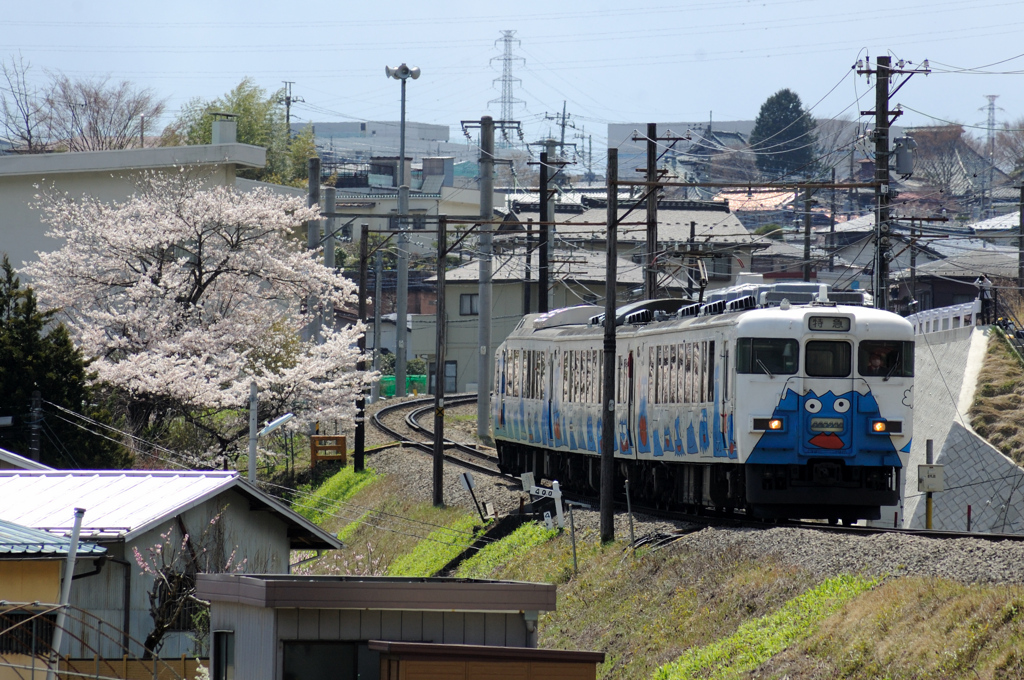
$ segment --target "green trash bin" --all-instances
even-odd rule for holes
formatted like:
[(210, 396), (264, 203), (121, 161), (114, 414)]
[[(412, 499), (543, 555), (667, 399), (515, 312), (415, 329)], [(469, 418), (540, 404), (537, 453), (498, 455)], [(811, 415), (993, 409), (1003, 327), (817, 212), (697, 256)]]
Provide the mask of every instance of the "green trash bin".
[(380, 395), (383, 397), (393, 397), (396, 391), (395, 382), (395, 376), (382, 376), (380, 379)]

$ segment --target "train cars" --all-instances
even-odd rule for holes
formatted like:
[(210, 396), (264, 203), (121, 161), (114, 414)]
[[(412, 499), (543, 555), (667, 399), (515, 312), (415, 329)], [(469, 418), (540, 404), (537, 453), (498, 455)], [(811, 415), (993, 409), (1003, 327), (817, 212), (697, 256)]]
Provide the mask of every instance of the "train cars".
[[(632, 491), (650, 504), (688, 509), (742, 510), (766, 518), (817, 518), (848, 522), (879, 518), (881, 507), (899, 502), (902, 473), (912, 438), (914, 344), (912, 324), (889, 312), (831, 301), (825, 287), (811, 294), (798, 286), (788, 294), (762, 286), (703, 304), (663, 300), (640, 302), (617, 310), (615, 427), (616, 489), (628, 477)], [(501, 468), (514, 474), (529, 471), (560, 482), (563, 489), (594, 492), (599, 488), (602, 421), (603, 310), (592, 305), (526, 316), (496, 352), (493, 424)]]

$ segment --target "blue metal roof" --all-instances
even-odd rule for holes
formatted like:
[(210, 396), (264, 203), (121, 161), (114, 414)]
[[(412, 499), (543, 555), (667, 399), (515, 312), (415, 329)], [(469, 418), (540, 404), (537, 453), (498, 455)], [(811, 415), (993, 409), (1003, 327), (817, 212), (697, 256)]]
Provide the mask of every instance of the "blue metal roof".
[[(0, 520), (0, 559), (15, 557), (65, 557), (70, 549), (70, 538), (53, 535), (47, 532)], [(106, 548), (92, 543), (78, 542), (77, 555), (81, 557), (98, 557), (106, 554)]]

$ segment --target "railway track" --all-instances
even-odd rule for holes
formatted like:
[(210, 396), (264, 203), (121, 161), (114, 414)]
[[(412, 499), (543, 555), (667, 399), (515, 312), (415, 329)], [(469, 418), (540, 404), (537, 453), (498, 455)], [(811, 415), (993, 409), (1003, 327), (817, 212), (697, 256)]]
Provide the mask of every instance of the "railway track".
[[(400, 411), (411, 409), (405, 418), (405, 425), (414, 432), (433, 438), (433, 431), (419, 423), (419, 418), (434, 409), (434, 396), (410, 400), (385, 406), (377, 411), (371, 418), (372, 425), (400, 442), (403, 446), (415, 449), (432, 456), (434, 452), (433, 441), (410, 439), (407, 433), (388, 425), (384, 419)], [(472, 471), (491, 476), (503, 476), (497, 468), (497, 456), (477, 447), (445, 438), (445, 461)], [(446, 407), (456, 406), (476, 402), (477, 394), (462, 394), (446, 397), (445, 402)]]

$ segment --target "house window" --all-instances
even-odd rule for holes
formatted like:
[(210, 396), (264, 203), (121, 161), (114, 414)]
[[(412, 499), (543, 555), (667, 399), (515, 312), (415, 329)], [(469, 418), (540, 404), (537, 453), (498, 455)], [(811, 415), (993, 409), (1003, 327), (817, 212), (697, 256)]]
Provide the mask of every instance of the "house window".
[(20, 609), (0, 610), (0, 655), (19, 654), (38, 656), (50, 654), (56, 621), (56, 613), (41, 614), (37, 611)]
[(460, 294), (460, 316), (479, 315), (479, 294)]
[(733, 258), (727, 255), (721, 257), (705, 258), (704, 262), (710, 279), (727, 279), (731, 277), (732, 271), (732, 262)]
[(412, 228), (415, 230), (426, 230), (426, 215), (413, 215), (412, 220)]
[(448, 394), (454, 394), (457, 390), (457, 361), (445, 361), (445, 392)]
[(213, 631), (213, 649), (212, 680), (235, 680), (234, 635), (233, 631)]

